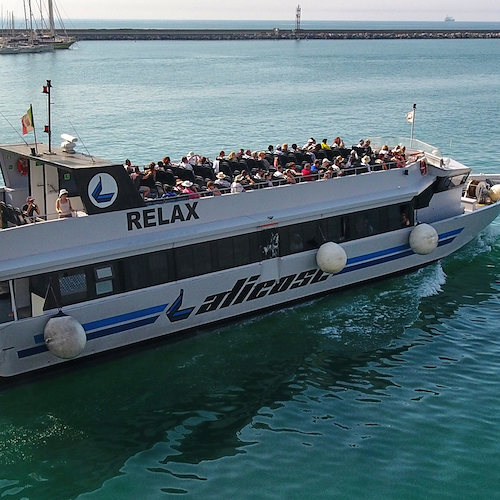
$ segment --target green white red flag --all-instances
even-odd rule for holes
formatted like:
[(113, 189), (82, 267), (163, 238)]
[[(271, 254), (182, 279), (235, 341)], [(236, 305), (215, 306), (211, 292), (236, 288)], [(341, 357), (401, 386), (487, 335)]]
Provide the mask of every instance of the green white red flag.
[(32, 108), (30, 107), (25, 115), (21, 118), (22, 126), (22, 134), (24, 135), (34, 130), (34, 124), (33, 117)]

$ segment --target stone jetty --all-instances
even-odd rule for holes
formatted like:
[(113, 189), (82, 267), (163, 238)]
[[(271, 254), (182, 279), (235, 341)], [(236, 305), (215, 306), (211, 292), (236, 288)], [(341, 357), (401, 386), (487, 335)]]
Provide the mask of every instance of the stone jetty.
[(377, 39), (463, 39), (500, 38), (500, 31), (484, 30), (390, 30), (311, 30), (259, 29), (139, 29), (121, 28), (123, 29), (67, 29), (66, 34), (80, 40), (269, 40), (292, 39), (324, 39), (331, 40), (354, 39), (366, 40)]

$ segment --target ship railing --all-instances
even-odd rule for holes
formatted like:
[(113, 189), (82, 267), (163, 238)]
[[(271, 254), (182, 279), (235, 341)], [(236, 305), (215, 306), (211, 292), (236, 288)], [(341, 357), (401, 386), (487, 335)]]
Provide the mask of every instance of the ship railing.
[[(376, 159), (370, 165), (358, 164), (351, 167), (343, 167), (338, 171), (332, 172), (332, 179), (355, 175), (394, 169), (403, 168), (401, 165), (394, 161), (378, 163)], [(211, 197), (215, 194), (203, 185), (197, 186), (197, 194), (181, 193), (164, 197), (160, 196), (154, 198), (146, 198), (146, 204), (159, 204), (173, 202), (177, 203), (180, 201), (195, 198)], [(286, 177), (273, 177), (270, 181), (272, 185), (266, 180), (256, 180), (251, 184), (243, 186), (246, 192), (250, 191), (288, 185), (293, 185), (311, 182), (307, 180), (299, 173), (295, 178), (295, 183), (287, 182)], [(325, 171), (313, 172), (307, 176), (315, 181), (331, 179), (325, 177)], [(221, 195), (231, 194), (231, 187), (225, 188), (216, 186)], [(414, 157), (406, 162), (404, 166), (416, 161)], [(421, 157), (424, 152), (420, 152)], [(273, 169), (273, 172), (277, 170)]]
[(393, 149), (398, 145), (406, 148), (406, 153), (410, 154), (414, 152), (420, 151), (431, 156), (438, 158), (442, 158), (442, 152), (436, 147), (419, 140), (418, 139), (404, 138), (396, 136), (386, 136), (380, 137), (370, 138), (372, 149), (376, 150), (380, 149), (383, 145), (387, 145), (389, 149)]

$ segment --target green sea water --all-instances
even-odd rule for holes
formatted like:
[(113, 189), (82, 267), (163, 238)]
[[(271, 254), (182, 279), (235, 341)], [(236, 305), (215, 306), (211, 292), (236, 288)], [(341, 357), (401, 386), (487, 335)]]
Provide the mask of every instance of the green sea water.
[[(498, 498), (497, 464), (500, 453), (500, 404), (498, 400), (500, 357), (498, 326), (500, 318), (500, 224), (498, 220), (460, 252), (426, 268), (202, 332), (177, 342), (159, 343), (49, 374), (0, 383), (0, 497), (16, 500), (83, 500), (185, 498), (198, 499), (224, 498), (285, 500), (326, 499), (489, 499)], [(347, 41), (127, 42), (80, 42), (74, 50), (1, 57), (0, 81), (3, 97), (0, 109), (12, 126), (0, 117), (1, 142), (19, 142), (20, 118), (33, 103), (39, 141), (44, 139), (46, 100), (40, 89), (47, 78), (52, 81), (54, 142), (62, 132), (79, 136), (78, 149), (121, 162), (128, 157), (141, 165), (169, 154), (175, 161), (191, 150), (214, 157), (219, 150), (258, 149), (274, 144), (341, 135), (348, 144), (365, 137), (411, 134), (405, 115), (416, 102), (415, 136), (480, 172), (499, 172), (500, 40), (445, 40)]]

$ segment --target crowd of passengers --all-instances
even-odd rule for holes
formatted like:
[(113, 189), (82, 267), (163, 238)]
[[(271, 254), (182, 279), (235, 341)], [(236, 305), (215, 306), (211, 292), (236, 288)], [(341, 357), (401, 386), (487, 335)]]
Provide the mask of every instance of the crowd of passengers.
[(196, 198), (207, 195), (220, 195), (226, 193), (238, 193), (248, 190), (284, 184), (293, 184), (373, 171), (404, 167), (406, 163), (405, 147), (398, 145), (391, 150), (386, 144), (378, 150), (373, 150), (369, 139), (359, 141), (357, 145), (347, 149), (341, 137), (336, 137), (331, 145), (326, 138), (319, 143), (312, 137), (301, 147), (294, 143), (290, 146), (286, 143), (274, 147), (270, 144), (267, 150), (260, 152), (242, 149), (227, 155), (222, 150), (213, 162), (207, 157), (191, 152), (179, 162), (172, 162), (168, 156), (157, 162), (152, 162), (142, 170), (127, 159), (124, 166), (144, 199), (167, 198), (180, 195)]

